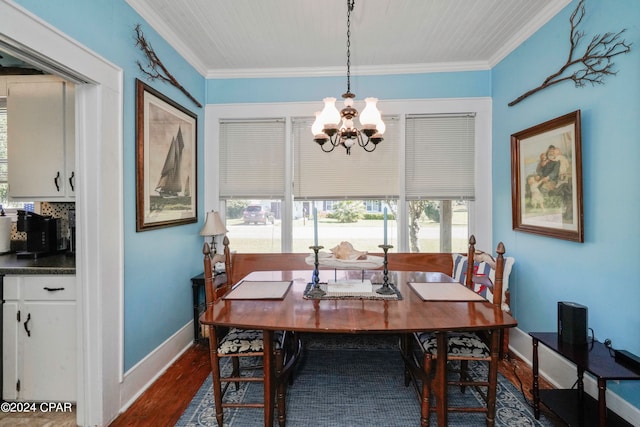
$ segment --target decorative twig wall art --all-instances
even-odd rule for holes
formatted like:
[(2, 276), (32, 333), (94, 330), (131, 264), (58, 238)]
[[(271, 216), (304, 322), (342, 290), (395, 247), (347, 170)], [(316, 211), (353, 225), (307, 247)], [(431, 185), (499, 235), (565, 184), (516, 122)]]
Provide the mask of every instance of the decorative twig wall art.
[(585, 35), (584, 31), (578, 31), (578, 27), (585, 15), (584, 0), (581, 0), (570, 17), (570, 49), (567, 62), (555, 73), (548, 76), (540, 86), (526, 92), (508, 104), (508, 106), (513, 106), (533, 94), (553, 85), (567, 81), (573, 81), (576, 87), (584, 87), (588, 82), (592, 85), (599, 84), (604, 84), (604, 80), (607, 75), (617, 75), (613, 68), (612, 58), (616, 56), (630, 52), (631, 44), (620, 37), (626, 31), (624, 29), (616, 33), (608, 32), (602, 35), (598, 34), (593, 37), (581, 57), (576, 57), (576, 50)]
[(146, 56), (148, 62), (145, 67), (140, 61), (136, 61), (136, 62), (141, 72), (147, 76), (149, 80), (160, 80), (171, 84), (180, 90), (193, 102), (200, 108), (203, 107), (177, 80), (168, 70), (164, 65), (144, 36), (139, 24), (135, 27), (136, 37), (136, 46), (138, 46)]

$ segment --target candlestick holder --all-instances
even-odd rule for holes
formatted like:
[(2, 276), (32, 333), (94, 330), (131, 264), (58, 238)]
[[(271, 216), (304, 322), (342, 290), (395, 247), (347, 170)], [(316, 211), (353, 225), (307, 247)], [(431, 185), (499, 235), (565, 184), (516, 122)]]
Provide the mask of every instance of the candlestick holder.
[(320, 298), (327, 293), (321, 289), (319, 285), (319, 268), (318, 253), (320, 249), (325, 248), (322, 246), (315, 245), (308, 248), (314, 251), (315, 260), (314, 258), (314, 267), (311, 284), (313, 284), (312, 288), (307, 292), (307, 296), (311, 298)]
[(382, 287), (381, 287), (376, 290), (376, 293), (383, 295), (392, 295), (396, 293), (390, 286), (388, 279), (388, 259), (387, 254), (389, 249), (394, 247), (391, 245), (384, 244), (377, 246), (384, 250), (383, 273), (383, 283)]

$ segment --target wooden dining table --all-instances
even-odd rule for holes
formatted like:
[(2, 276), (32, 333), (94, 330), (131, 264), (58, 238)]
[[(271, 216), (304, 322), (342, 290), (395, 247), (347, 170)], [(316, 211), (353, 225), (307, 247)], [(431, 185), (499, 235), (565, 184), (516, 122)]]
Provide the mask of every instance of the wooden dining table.
[[(382, 334), (387, 333), (399, 334), (426, 331), (436, 332), (438, 339), (438, 352), (433, 391), (435, 395), (438, 426), (447, 426), (447, 383), (446, 376), (447, 350), (447, 331), (500, 330), (517, 326), (516, 320), (510, 315), (486, 300), (477, 301), (447, 300), (425, 300), (411, 284), (420, 283), (446, 283), (451, 282), (451, 286), (461, 286), (448, 275), (437, 272), (414, 272), (388, 271), (388, 280), (399, 293), (401, 297), (380, 299), (346, 297), (342, 298), (312, 299), (305, 296), (305, 291), (311, 280), (312, 270), (300, 271), (254, 271), (234, 285), (234, 290), (249, 282), (259, 282), (267, 286), (269, 282), (291, 282), (284, 295), (268, 298), (263, 294), (257, 300), (250, 297), (230, 298), (221, 298), (201, 315), (200, 322), (208, 326), (211, 339), (215, 340), (216, 327), (233, 327), (262, 330), (264, 341), (264, 425), (269, 427), (273, 425), (275, 383), (272, 350), (273, 333), (278, 329), (298, 332), (329, 333)], [(383, 283), (383, 272), (379, 270), (362, 271), (356, 270), (320, 270), (320, 281), (337, 280), (358, 280), (367, 279), (374, 283)], [(493, 419), (495, 412), (495, 402), (489, 402), (488, 419)], [(491, 352), (499, 353), (499, 340), (493, 339)], [(416, 425), (420, 424), (419, 414), (416, 414)], [(491, 370), (496, 377), (498, 370)]]

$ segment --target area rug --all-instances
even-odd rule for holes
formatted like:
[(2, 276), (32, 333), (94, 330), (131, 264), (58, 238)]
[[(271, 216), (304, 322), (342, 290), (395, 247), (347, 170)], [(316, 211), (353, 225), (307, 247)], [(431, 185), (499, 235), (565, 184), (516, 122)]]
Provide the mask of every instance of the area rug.
[[(297, 368), (293, 385), (289, 387), (287, 397), (287, 427), (323, 426), (330, 427), (367, 427), (374, 426), (395, 427), (420, 426), (419, 400), (412, 386), (404, 387), (403, 364), (399, 351), (397, 337), (390, 336), (336, 335), (305, 336), (304, 354)], [(516, 388), (499, 373), (498, 391), (495, 426), (554, 426), (544, 418), (536, 420), (530, 407)], [(177, 423), (176, 427), (216, 426), (211, 377), (209, 376)], [(263, 409), (236, 409), (225, 409), (224, 427), (242, 427), (263, 426)], [(231, 386), (225, 398), (247, 401), (260, 401), (262, 397), (262, 384), (247, 384), (236, 393)], [(449, 413), (449, 426), (486, 426), (484, 415), (479, 413)], [(449, 392), (450, 405), (468, 404), (482, 407), (482, 400), (472, 388), (463, 393), (452, 387)], [(472, 364), (472, 375), (485, 375), (483, 364)], [(436, 425), (436, 416), (432, 414), (429, 425)], [(230, 364), (226, 364), (222, 369), (230, 369)]]

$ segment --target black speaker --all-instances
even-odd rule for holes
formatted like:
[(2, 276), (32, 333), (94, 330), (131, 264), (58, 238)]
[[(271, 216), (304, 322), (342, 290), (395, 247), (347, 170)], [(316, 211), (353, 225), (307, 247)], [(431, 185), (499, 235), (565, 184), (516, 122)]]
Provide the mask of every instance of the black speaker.
[(583, 345), (587, 344), (587, 307), (573, 302), (558, 302), (558, 333), (560, 341), (564, 344), (571, 345)]

